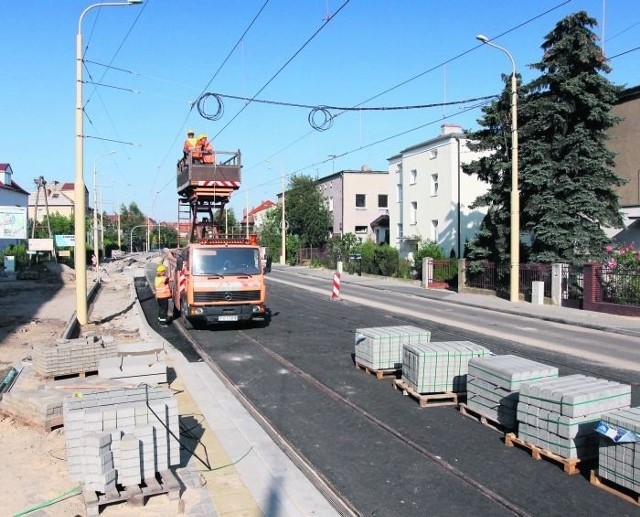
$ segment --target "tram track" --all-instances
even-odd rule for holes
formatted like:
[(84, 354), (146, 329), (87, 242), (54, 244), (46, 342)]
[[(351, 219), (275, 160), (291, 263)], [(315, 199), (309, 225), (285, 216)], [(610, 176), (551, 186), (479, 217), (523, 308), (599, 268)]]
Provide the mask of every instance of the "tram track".
[[(426, 459), (462, 481), (476, 492), (502, 507), (513, 515), (523, 517), (530, 515), (527, 511), (484, 485), (416, 442), (397, 429), (378, 418), (370, 412), (354, 403), (312, 375), (304, 371), (259, 340), (242, 329), (236, 332), (254, 346), (259, 348), (279, 364), (333, 400), (342, 404), (366, 419), (399, 441), (404, 445), (413, 449)], [(240, 388), (209, 355), (199, 342), (179, 322), (180, 331), (202, 358), (222, 380), (226, 387), (231, 390), (242, 404), (261, 424), (267, 433), (277, 442), (279, 446), (307, 476), (312, 483), (324, 494), (337, 511), (343, 515), (359, 515), (357, 510), (347, 498), (337, 490), (327, 478), (310, 464), (299, 450), (286, 439), (262, 414), (244, 394)]]

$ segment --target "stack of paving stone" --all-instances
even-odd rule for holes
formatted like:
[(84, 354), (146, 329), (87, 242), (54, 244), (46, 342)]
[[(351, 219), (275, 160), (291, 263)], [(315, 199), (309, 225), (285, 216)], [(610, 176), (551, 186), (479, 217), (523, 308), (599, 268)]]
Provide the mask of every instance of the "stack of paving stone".
[(542, 379), (558, 377), (558, 369), (530, 360), (511, 355), (500, 355), (474, 358), (469, 361), (467, 381), (467, 407), (472, 410), (509, 430), (516, 429), (516, 412), (518, 400), (518, 392), (522, 384)]
[(402, 368), (403, 358), (403, 345), (412, 343), (429, 342), (431, 334), (429, 331), (413, 326), (395, 326), (391, 327), (376, 327), (355, 329), (355, 361), (360, 365), (374, 370), (397, 369)]
[(518, 437), (567, 459), (582, 459), (595, 456), (597, 452), (597, 441), (595, 437), (595, 428), (603, 413), (616, 409), (630, 407), (631, 387), (607, 380), (579, 375), (571, 375), (524, 384), (520, 388), (517, 416), (518, 422)]
[(81, 397), (67, 397), (64, 402), (64, 419), (68, 466), (71, 479), (83, 482), (88, 489), (105, 493), (115, 488), (116, 483), (125, 486), (136, 485), (162, 471), (180, 464), (180, 446), (175, 437), (179, 437), (179, 424), (177, 403), (169, 389), (148, 387), (126, 388), (86, 394)]
[(60, 339), (54, 344), (35, 344), (33, 350), (33, 363), (35, 371), (40, 375), (47, 378), (96, 371), (98, 370), (100, 359), (116, 356), (118, 352), (117, 345), (111, 336), (100, 337), (92, 333), (84, 337), (76, 339)]
[(59, 392), (44, 390), (20, 390), (16, 389), (4, 394), (0, 407), (0, 412), (17, 417), (26, 422), (47, 430), (63, 424), (62, 398)]
[(640, 493), (640, 442), (640, 407), (626, 409), (618, 410), (602, 415), (602, 421), (610, 427), (623, 434), (631, 434), (636, 436), (631, 438), (639, 441), (621, 442), (616, 442), (607, 437), (601, 437), (598, 454), (598, 475), (603, 478), (635, 492), (636, 494)]
[(449, 342), (411, 343), (404, 346), (402, 369), (402, 380), (412, 389), (418, 393), (459, 392), (466, 391), (468, 364), (471, 359), (490, 355), (491, 353), (488, 349), (469, 341), (452, 341)]
[(105, 358), (100, 360), (98, 372), (100, 377), (117, 380), (134, 384), (144, 383), (149, 384), (167, 383), (167, 369), (165, 361), (158, 358), (158, 354), (150, 354), (130, 355)]

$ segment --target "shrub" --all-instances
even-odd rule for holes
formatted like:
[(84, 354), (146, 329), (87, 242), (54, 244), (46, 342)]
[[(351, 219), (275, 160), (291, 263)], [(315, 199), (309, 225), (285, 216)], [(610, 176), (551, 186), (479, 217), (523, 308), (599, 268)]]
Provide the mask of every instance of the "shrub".
[(422, 263), (424, 258), (445, 259), (445, 254), (438, 244), (429, 240), (424, 241), (420, 240), (418, 243), (418, 247), (414, 255), (414, 268), (418, 274), (418, 278), (422, 280)]

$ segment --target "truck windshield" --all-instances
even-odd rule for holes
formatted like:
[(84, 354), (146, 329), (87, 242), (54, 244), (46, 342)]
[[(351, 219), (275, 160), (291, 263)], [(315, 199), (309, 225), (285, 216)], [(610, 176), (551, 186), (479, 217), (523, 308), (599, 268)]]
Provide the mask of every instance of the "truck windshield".
[(231, 275), (252, 275), (260, 273), (260, 257), (258, 248), (244, 248), (223, 247), (211, 249), (198, 248), (193, 250), (192, 263), (192, 275), (218, 275), (222, 276)]

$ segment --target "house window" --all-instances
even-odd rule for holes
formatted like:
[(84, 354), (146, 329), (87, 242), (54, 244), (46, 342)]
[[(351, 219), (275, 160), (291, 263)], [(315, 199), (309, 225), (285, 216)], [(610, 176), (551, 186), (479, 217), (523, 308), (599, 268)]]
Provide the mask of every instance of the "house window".
[(431, 223), (431, 239), (434, 243), (438, 243), (439, 238), (438, 229), (438, 220), (432, 220)]
[(438, 178), (438, 174), (436, 173), (431, 175), (431, 196), (437, 196), (438, 194), (439, 183)]
[(334, 202), (333, 197), (330, 197), (328, 200), (328, 208), (329, 212), (333, 212), (334, 208)]
[(437, 158), (438, 154), (438, 149), (433, 149), (431, 150), (430, 150), (428, 154), (429, 154), (429, 159), (433, 159)]
[(366, 208), (366, 195), (364, 194), (356, 194), (355, 200), (355, 204), (356, 208)]
[(384, 194), (379, 194), (378, 197), (378, 208), (387, 208), (388, 206), (388, 195)]
[(415, 184), (417, 180), (417, 171), (416, 169), (412, 169), (410, 172), (410, 184)]
[(355, 233), (358, 234), (366, 234), (367, 232), (367, 226), (355, 226)]
[(416, 201), (412, 201), (411, 203), (410, 224), (414, 225), (417, 224), (417, 215), (418, 205)]

